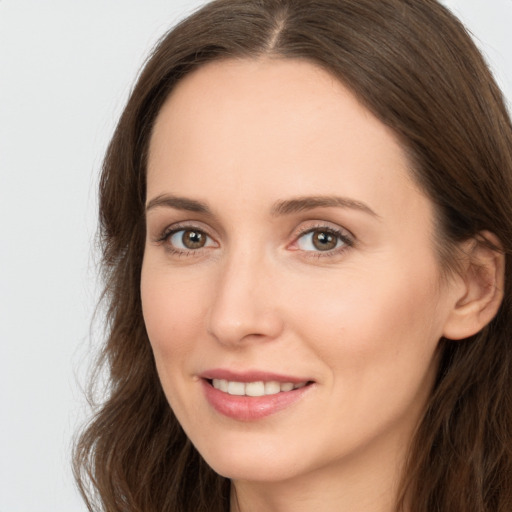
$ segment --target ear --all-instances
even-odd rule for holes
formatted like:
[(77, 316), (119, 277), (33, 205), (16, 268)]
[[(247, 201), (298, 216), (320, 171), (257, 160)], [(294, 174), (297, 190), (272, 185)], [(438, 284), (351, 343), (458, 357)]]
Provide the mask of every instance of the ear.
[(463, 261), (462, 268), (454, 280), (457, 281), (455, 302), (444, 326), (443, 336), (448, 339), (457, 340), (467, 338), (477, 333), (491, 321), (497, 313), (503, 299), (505, 268), (505, 258), (500, 241), (494, 234), (484, 231), (476, 237), (465, 243), (461, 251)]

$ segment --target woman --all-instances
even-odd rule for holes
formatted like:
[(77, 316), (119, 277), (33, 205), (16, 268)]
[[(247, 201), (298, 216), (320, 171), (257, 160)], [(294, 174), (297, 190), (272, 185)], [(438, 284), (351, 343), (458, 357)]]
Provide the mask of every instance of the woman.
[(75, 468), (84, 496), (90, 479), (100, 509), (112, 511), (396, 511), (509, 511), (512, 506), (512, 415), (511, 374), (512, 130), (503, 100), (483, 60), (459, 22), (434, 0), (218, 0), (206, 6), (165, 35), (145, 66), (120, 121), (105, 160), (99, 196), (109, 334), (102, 358), (110, 372), (110, 394), (77, 444)]

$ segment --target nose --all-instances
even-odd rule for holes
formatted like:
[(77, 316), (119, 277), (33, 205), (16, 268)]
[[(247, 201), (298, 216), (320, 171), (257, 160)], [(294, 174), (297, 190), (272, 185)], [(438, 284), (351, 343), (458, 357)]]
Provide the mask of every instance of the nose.
[(264, 259), (251, 252), (235, 254), (223, 262), (221, 270), (218, 275), (217, 284), (207, 318), (207, 330), (219, 343), (233, 347), (240, 347), (249, 342), (274, 340), (280, 335), (283, 329), (283, 320), (280, 313), (281, 309), (278, 304), (277, 281), (274, 272), (269, 264), (265, 264)]

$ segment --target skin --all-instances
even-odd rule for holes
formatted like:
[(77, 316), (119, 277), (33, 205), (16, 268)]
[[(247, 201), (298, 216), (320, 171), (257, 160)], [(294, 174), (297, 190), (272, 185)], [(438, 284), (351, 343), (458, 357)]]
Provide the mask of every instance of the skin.
[[(341, 83), (323, 70), (305, 61), (262, 58), (257, 60), (231, 60), (207, 64), (181, 81), (163, 106), (152, 135), (148, 165), (147, 238), (141, 280), (143, 312), (160, 379), (169, 402), (184, 429), (203, 457), (217, 472), (232, 479), (235, 490), (231, 510), (256, 511), (312, 511), (391, 512), (407, 447), (431, 390), (436, 369), (438, 341), (452, 325), (453, 313), (465, 294), (463, 279), (443, 279), (434, 240), (433, 204), (412, 180), (407, 157), (392, 132), (366, 110)], [(256, 421), (240, 421), (218, 414), (205, 399), (199, 374), (211, 368), (269, 371), (315, 381), (301, 399), (286, 409)], [(307, 196), (323, 197), (336, 195), (353, 201), (342, 206), (324, 205), (281, 214), (275, 213), (277, 203)], [(319, 250), (304, 231), (339, 230), (346, 239), (330, 250)], [(189, 227), (207, 236), (204, 248), (186, 250), (181, 244), (183, 231), (165, 239), (164, 234)], [(168, 194), (204, 203), (210, 212), (191, 211), (154, 200)]]

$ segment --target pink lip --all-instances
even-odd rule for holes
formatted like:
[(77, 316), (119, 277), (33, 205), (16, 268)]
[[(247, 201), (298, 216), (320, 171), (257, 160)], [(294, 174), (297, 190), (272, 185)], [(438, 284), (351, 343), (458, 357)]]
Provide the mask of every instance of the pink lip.
[(294, 404), (310, 391), (314, 384), (310, 384), (300, 388), (285, 392), (258, 397), (238, 396), (229, 394), (214, 388), (210, 382), (211, 379), (222, 379), (239, 382), (273, 381), (282, 382), (290, 382), (296, 384), (310, 381), (303, 379), (275, 374), (266, 372), (254, 371), (239, 373), (221, 369), (217, 369), (204, 372), (200, 376), (205, 396), (210, 405), (218, 412), (223, 415), (236, 420), (249, 422), (258, 420), (276, 413)]
[(307, 378), (296, 377), (261, 371), (255, 371), (237, 372), (226, 369), (211, 369), (200, 374), (199, 377), (210, 380), (215, 379), (221, 379), (239, 382), (254, 382), (263, 381), (265, 382), (274, 381), (282, 383), (290, 382), (294, 384), (298, 384), (304, 382), (308, 382), (311, 380)]

